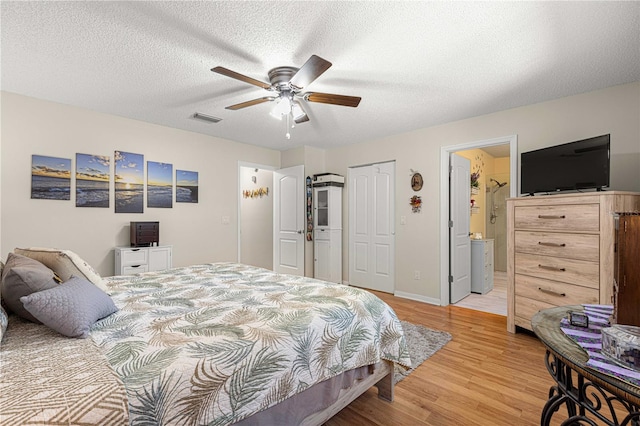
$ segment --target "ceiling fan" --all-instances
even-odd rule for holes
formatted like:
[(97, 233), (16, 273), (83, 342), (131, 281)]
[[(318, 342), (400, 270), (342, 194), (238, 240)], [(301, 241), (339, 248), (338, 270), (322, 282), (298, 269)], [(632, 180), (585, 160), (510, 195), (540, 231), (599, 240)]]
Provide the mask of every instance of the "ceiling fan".
[(318, 56), (312, 55), (301, 68), (282, 66), (271, 69), (268, 73), (270, 83), (257, 80), (220, 66), (211, 69), (211, 71), (263, 88), (271, 93), (267, 96), (229, 106), (225, 109), (236, 110), (263, 103), (277, 101), (277, 105), (271, 113), (275, 117), (280, 119), (284, 116), (293, 118), (295, 123), (302, 123), (310, 120), (299, 101), (301, 99), (305, 101), (353, 107), (357, 107), (361, 99), (360, 97), (314, 92), (303, 92), (304, 88), (314, 81), (328, 69), (333, 64)]

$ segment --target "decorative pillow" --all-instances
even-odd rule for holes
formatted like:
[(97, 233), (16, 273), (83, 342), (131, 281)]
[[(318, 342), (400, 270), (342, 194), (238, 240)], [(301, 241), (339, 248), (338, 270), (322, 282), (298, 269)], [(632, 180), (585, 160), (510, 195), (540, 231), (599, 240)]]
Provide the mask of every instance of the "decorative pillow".
[(37, 247), (24, 249), (16, 248), (14, 252), (34, 259), (44, 264), (58, 274), (63, 281), (69, 280), (72, 275), (84, 277), (106, 293), (107, 287), (104, 281), (98, 273), (86, 262), (75, 253), (69, 250), (62, 250), (50, 248), (38, 248)]
[(0, 306), (0, 343), (6, 331), (8, 324), (8, 316), (5, 310)]
[(3, 271), (2, 278), (2, 299), (8, 309), (21, 317), (33, 322), (41, 323), (25, 309), (20, 301), (20, 297), (27, 296), (32, 293), (57, 287), (58, 285), (54, 279), (54, 272), (41, 263), (33, 259), (12, 253), (10, 253)]
[(24, 308), (48, 327), (66, 336), (84, 338), (88, 337), (90, 328), (96, 321), (110, 315), (118, 310), (110, 296), (84, 278), (74, 276), (55, 288), (38, 292), (21, 298)]

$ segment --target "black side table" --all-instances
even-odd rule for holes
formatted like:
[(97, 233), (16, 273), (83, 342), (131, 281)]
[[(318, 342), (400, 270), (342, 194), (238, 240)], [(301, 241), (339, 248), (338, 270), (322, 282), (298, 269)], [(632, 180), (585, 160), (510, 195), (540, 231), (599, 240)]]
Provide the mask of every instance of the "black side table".
[(533, 330), (546, 348), (545, 362), (547, 369), (557, 384), (549, 389), (549, 398), (543, 409), (541, 416), (541, 425), (548, 426), (553, 416), (564, 403), (570, 416), (561, 425), (640, 425), (640, 387), (634, 386), (609, 375), (602, 374), (586, 366), (588, 355), (580, 346), (564, 334), (560, 328), (560, 321), (571, 310), (583, 311), (582, 306), (563, 306), (542, 310), (534, 315), (531, 322)]

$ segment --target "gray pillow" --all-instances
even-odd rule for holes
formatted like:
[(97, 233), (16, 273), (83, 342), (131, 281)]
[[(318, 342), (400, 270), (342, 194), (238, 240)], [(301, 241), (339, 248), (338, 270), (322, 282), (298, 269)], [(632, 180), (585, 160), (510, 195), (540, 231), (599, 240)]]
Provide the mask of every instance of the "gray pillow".
[(20, 300), (20, 298), (36, 292), (53, 288), (58, 287), (58, 283), (54, 279), (54, 275), (53, 271), (37, 261), (27, 257), (13, 253), (9, 253), (7, 260), (2, 273), (2, 299), (8, 309), (21, 317), (33, 322), (41, 323), (26, 310)]
[(88, 337), (90, 327), (98, 320), (110, 315), (118, 310), (110, 296), (87, 280), (73, 275), (69, 280), (52, 289), (42, 291), (20, 298), (26, 310), (48, 327), (66, 336), (84, 338)]

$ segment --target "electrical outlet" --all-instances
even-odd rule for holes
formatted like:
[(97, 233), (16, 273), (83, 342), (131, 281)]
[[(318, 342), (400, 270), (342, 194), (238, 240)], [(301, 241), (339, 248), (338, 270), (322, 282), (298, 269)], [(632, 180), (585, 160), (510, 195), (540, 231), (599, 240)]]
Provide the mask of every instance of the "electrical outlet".
[(421, 272), (416, 270), (415, 272), (414, 270), (414, 280), (420, 280), (421, 278), (420, 273)]
[(230, 224), (230, 217), (228, 216), (222, 216), (221, 219), (222, 224), (226, 225)]
[(400, 224), (402, 225), (406, 225), (406, 216), (400, 216)]

